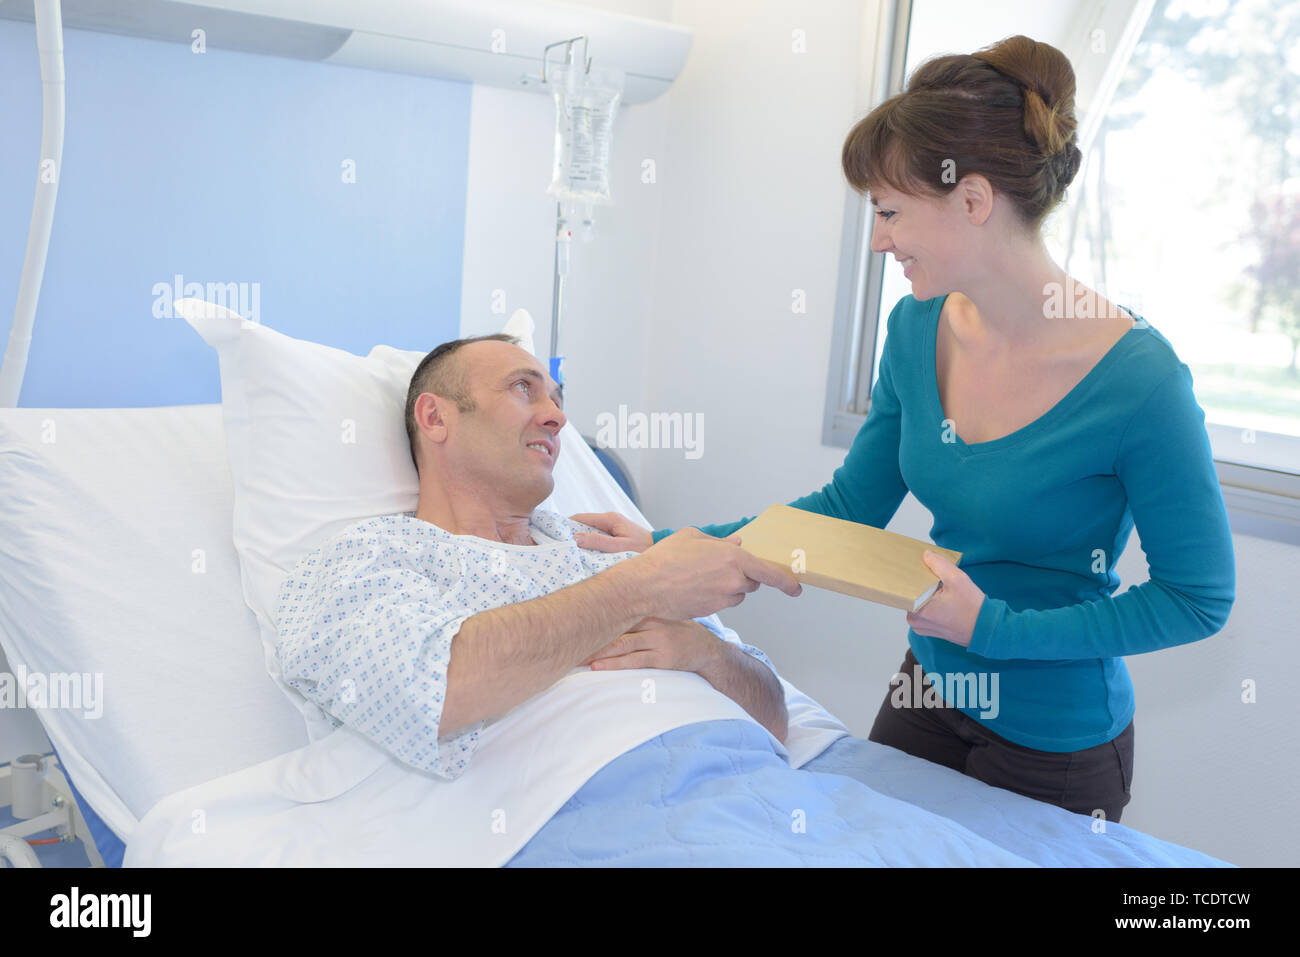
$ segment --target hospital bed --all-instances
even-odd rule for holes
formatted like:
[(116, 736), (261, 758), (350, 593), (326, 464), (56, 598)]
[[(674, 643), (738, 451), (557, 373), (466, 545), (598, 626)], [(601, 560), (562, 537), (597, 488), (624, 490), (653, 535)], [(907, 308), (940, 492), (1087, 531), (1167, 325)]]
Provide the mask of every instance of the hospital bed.
[[(184, 316), (217, 349), (221, 363), (223, 404), (131, 409), (0, 409), (0, 641), (12, 673), (103, 675), (102, 716), (63, 703), (37, 712), (85, 814), (69, 824), (78, 837), (94, 844), (93, 862), (137, 864), (460, 864), (414, 834), (438, 781), (388, 762), (389, 783), (378, 788), (380, 756), (346, 781), (303, 757), (333, 747), (332, 758), (368, 747), (346, 728), (333, 731), (280, 684), (268, 646), (270, 595), (296, 559), (352, 520), (414, 508), (416, 493), (400, 416), (406, 381), (420, 355), (381, 347), (362, 358), (293, 339), (214, 308)], [(1224, 862), (1118, 824), (1107, 824), (992, 787), (927, 761), (854, 737), (806, 695), (783, 680), (794, 726), (805, 733), (801, 767), (829, 782), (827, 812), (844, 836), (879, 828), (906, 837), (907, 852), (879, 856), (877, 864), (1225, 866)], [(636, 798), (633, 769), (614, 761), (589, 777), (606, 786), (609, 804), (564, 809), (564, 834), (549, 826), (515, 834), (494, 863), (570, 864), (727, 863), (681, 837), (683, 824), (707, 827), (700, 808), (673, 808), (673, 828), (646, 819), (657, 813)], [(563, 514), (611, 510), (645, 519), (568, 423), (549, 506)], [(741, 863), (813, 864), (845, 861), (827, 853), (765, 855), (757, 834)], [(294, 444), (316, 429), (322, 458)], [(781, 798), (765, 792), (754, 782), (737, 782), (776, 808)], [(198, 832), (239, 835), (222, 841), (191, 839)], [(292, 776), (294, 800), (274, 802)]]

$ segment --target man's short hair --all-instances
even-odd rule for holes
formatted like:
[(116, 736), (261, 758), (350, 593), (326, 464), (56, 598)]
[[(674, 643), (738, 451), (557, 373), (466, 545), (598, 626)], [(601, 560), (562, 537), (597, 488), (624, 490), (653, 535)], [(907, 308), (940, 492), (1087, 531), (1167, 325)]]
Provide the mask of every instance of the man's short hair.
[(505, 341), (517, 346), (521, 344), (518, 338), (504, 333), (496, 333), (445, 342), (428, 353), (415, 369), (408, 390), (405, 406), (405, 421), (412, 459), (419, 474), (418, 441), (420, 433), (414, 417), (415, 404), (421, 394), (428, 392), (453, 400), (459, 412), (469, 412), (475, 409), (468, 378), (462, 362), (452, 357), (458, 350), (469, 343), (481, 341)]

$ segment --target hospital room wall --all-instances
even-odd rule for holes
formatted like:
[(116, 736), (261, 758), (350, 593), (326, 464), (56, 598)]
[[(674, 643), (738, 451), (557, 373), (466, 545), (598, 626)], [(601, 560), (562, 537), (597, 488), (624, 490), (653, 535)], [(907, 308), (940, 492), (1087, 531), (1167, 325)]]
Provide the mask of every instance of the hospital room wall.
[[(200, 283), (209, 301), (228, 290), (230, 307), (281, 332), (363, 354), (378, 341), (409, 349), (429, 349), (458, 327), (470, 84), (227, 51), (70, 29), (64, 37), (67, 80), (66, 138), (55, 219), (21, 403), (25, 407), (130, 407), (216, 402), (221, 398), (214, 351), (169, 307), (176, 284)], [(41, 82), (32, 24), (0, 19), (0, 342), (8, 339), (32, 210), (41, 133)]]
[[(610, 3), (588, 4), (681, 23), (696, 31), (690, 59), (671, 91), (650, 104), (625, 110), (615, 131), (615, 206), (600, 212), (601, 237), (592, 246), (576, 249), (563, 348), (571, 357), (569, 411), (582, 430), (592, 435), (597, 415), (618, 410), (685, 413), (703, 418), (702, 456), (688, 459), (685, 449), (620, 449), (642, 491), (642, 509), (656, 527), (732, 520), (819, 488), (843, 461), (844, 449), (822, 446), (821, 435), (845, 190), (838, 161), (844, 134), (867, 107), (854, 98), (859, 70), (872, 68), (879, 3), (720, 2)], [(1136, 777), (1123, 823), (1241, 864), (1300, 864), (1300, 846), (1285, 798), (1299, 783), (1291, 738), (1295, 709), (1281, 679), (1299, 664), (1292, 623), (1300, 619), (1300, 599), (1289, 580), (1300, 559), (1295, 547), (1237, 534), (1238, 597), (1228, 627), (1212, 639), (1126, 661), (1137, 689)], [(538, 303), (538, 336), (544, 342), (549, 310), (553, 207), (544, 196), (553, 115), (523, 94), (474, 90), (462, 327), (469, 333), (497, 328), (506, 317), (490, 313), (488, 293), (510, 277), (507, 308)], [(906, 649), (904, 613), (811, 588), (794, 601), (765, 588), (722, 617), (770, 654), (784, 675), (865, 737)], [(909, 494), (888, 528), (927, 539), (932, 516)], [(1118, 566), (1124, 589), (1149, 577), (1136, 532)], [(793, 29), (803, 30), (808, 52), (802, 60), (790, 48)], [(1255, 704), (1242, 703), (1242, 681), (1251, 678), (1260, 690)], [(656, 160), (657, 183), (640, 182), (641, 164)], [(791, 311), (796, 289), (806, 296), (807, 312)], [(1015, 4), (1001, 4), (1018, 33)]]

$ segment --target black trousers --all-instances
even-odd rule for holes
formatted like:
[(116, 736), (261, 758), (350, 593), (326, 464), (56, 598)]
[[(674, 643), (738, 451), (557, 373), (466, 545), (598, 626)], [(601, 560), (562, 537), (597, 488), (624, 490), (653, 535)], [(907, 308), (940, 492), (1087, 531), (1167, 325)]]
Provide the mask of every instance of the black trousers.
[[(895, 687), (892, 683), (867, 739), (954, 769), (986, 783), (1081, 814), (1093, 816), (1097, 810), (1104, 812), (1106, 822), (1118, 822), (1123, 808), (1129, 803), (1133, 769), (1134, 737), (1133, 722), (1110, 742), (1074, 752), (1045, 752), (1017, 745), (988, 730), (979, 722), (953, 707), (897, 707), (892, 700)], [(899, 671), (911, 679), (919, 665), (910, 648)]]

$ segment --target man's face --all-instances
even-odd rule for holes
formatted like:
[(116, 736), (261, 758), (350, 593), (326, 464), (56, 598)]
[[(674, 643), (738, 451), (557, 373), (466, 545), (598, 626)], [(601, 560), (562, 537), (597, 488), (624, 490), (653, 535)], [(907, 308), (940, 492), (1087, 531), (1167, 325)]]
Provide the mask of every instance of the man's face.
[(565, 423), (562, 391), (536, 358), (521, 348), (502, 341), (486, 341), (467, 344), (453, 357), (461, 362), (468, 393), (476, 408), (468, 412), (456, 412), (449, 428), (447, 445), (448, 463), (463, 475), (524, 507), (533, 508), (551, 494), (554, 484), (552, 473), (560, 452), (559, 432)]

